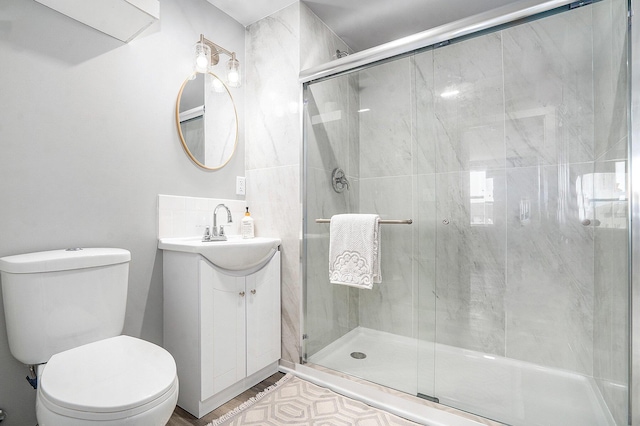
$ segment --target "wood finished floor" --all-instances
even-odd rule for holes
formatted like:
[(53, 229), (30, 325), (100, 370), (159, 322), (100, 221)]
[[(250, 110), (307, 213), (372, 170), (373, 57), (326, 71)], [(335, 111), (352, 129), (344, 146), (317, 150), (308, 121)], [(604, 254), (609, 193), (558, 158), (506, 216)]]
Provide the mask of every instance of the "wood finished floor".
[(166, 426), (204, 426), (216, 419), (229, 412), (275, 383), (283, 377), (284, 373), (278, 372), (269, 377), (221, 406), (210, 413), (199, 419), (177, 406), (172, 416)]

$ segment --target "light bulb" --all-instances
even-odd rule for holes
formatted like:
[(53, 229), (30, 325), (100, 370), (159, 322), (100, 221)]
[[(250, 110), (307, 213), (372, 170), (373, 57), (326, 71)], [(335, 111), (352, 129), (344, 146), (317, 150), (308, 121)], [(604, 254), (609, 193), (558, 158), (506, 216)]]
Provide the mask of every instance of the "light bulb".
[(238, 87), (241, 85), (241, 81), (240, 68), (239, 62), (234, 56), (227, 62), (227, 82), (229, 86), (234, 87)]
[(209, 67), (210, 61), (210, 47), (202, 43), (196, 43), (196, 55), (194, 68), (196, 72), (203, 73), (207, 72)]
[(199, 70), (202, 69), (202, 71), (200, 72), (204, 72), (208, 63), (206, 56), (205, 57), (204, 52), (200, 52), (199, 56), (196, 59), (196, 64)]

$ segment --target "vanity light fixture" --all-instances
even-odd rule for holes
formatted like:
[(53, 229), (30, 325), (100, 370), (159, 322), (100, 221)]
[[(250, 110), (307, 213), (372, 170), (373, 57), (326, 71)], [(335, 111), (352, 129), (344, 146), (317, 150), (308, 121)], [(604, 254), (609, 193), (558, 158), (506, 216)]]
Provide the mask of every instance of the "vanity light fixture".
[(224, 53), (230, 57), (227, 63), (226, 72), (226, 82), (229, 87), (240, 87), (241, 81), (240, 64), (236, 57), (236, 53), (229, 51), (207, 39), (201, 34), (200, 39), (196, 44), (196, 55), (194, 69), (198, 73), (207, 73), (211, 67), (218, 64), (220, 58), (220, 54)]

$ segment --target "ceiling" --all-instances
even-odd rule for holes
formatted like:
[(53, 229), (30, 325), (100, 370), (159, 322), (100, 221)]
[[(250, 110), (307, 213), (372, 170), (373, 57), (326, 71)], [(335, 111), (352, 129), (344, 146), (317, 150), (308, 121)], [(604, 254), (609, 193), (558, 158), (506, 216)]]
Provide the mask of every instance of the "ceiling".
[(296, 2), (298, 0), (206, 0), (233, 18), (245, 27), (284, 8), (289, 5)]
[[(519, 0), (354, 0), (302, 0), (308, 7), (356, 52), (470, 16), (510, 3), (514, 3)], [(295, 2), (297, 0), (207, 0), (245, 26), (249, 25)]]

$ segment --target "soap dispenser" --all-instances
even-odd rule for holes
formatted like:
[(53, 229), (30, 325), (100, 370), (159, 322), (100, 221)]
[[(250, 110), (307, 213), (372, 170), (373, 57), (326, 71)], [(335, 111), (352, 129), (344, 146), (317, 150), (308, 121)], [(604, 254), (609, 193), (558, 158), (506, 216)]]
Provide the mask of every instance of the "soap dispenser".
[(248, 239), (249, 238), (254, 238), (254, 219), (251, 217), (248, 206), (246, 208), (245, 216), (244, 216), (241, 222), (241, 230), (242, 238)]

